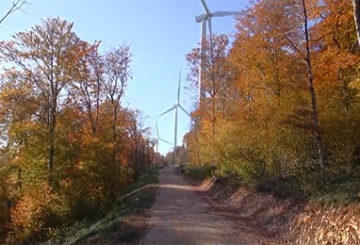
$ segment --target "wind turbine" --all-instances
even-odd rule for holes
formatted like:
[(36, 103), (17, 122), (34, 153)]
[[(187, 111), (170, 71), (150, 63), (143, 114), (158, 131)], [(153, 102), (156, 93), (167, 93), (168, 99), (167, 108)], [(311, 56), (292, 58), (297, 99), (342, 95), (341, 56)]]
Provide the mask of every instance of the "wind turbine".
[(157, 117), (155, 123), (156, 133), (156, 137), (155, 141), (156, 147), (156, 152), (158, 152), (159, 142), (160, 141), (162, 141), (170, 145), (172, 144), (172, 143), (160, 137), (159, 133), (158, 124)]
[(176, 104), (169, 109), (164, 112), (157, 117), (160, 117), (174, 110), (175, 110), (175, 118), (174, 137), (174, 147), (173, 160), (173, 164), (175, 163), (175, 159), (177, 142), (177, 136), (178, 118), (178, 110), (179, 108), (186, 114), (190, 117), (190, 115), (183, 107), (180, 103), (180, 90), (181, 76), (181, 72), (180, 70), (179, 77), (178, 85), (177, 98), (177, 104)]
[(236, 14), (240, 14), (240, 12), (230, 11), (217, 11), (212, 13), (209, 9), (205, 1), (206, 0), (201, 0), (201, 2), (204, 8), (205, 12), (204, 14), (199, 15), (195, 17), (195, 21), (198, 23), (202, 22), (201, 23), (201, 31), (200, 52), (200, 56), (199, 77), (198, 84), (199, 102), (202, 95), (203, 97), (204, 95), (201, 86), (201, 81), (202, 65), (204, 57), (205, 47), (204, 48), (207, 35), (206, 34), (206, 22), (208, 23), (209, 33), (211, 53), (211, 58), (213, 58), (213, 50), (212, 29), (212, 23), (211, 18), (214, 17), (220, 17), (231, 16)]

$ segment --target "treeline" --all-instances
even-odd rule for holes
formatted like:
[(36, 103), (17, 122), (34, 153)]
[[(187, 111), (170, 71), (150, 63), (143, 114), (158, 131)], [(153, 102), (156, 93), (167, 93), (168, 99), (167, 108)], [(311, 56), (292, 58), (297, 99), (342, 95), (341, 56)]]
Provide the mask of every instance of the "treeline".
[[(314, 196), (332, 193), (332, 197), (339, 195), (348, 201), (355, 200), (359, 185), (360, 169), (360, 145), (359, 50), (351, 0), (318, 0), (314, 1), (290, 0), (279, 1), (269, 0), (260, 0), (250, 6), (237, 17), (235, 37), (231, 48), (227, 36), (215, 36), (213, 40), (213, 56), (210, 50), (211, 46), (208, 39), (202, 65), (202, 87), (205, 93), (193, 115), (193, 125), (191, 131), (185, 137), (190, 163), (194, 165), (212, 165), (215, 175), (238, 179), (248, 184), (265, 185), (276, 182), (289, 185), (290, 190)], [(200, 49), (195, 49), (187, 55), (190, 71), (187, 77), (192, 86), (197, 87), (198, 69), (200, 58)]]
[(99, 50), (100, 42), (91, 44), (80, 39), (73, 30), (73, 24), (58, 18), (48, 18), (28, 31), (15, 33), (10, 41), (1, 41), (0, 46), (0, 55), (3, 66), (1, 76), (0, 99), (0, 123), (1, 131), (0, 152), (0, 233), (3, 241), (16, 242), (47, 238), (53, 229), (85, 218), (89, 219), (102, 214), (112, 205), (117, 195), (140, 175), (149, 169), (160, 156), (153, 151), (153, 143), (149, 138), (149, 129), (142, 126), (139, 112), (123, 107), (121, 101), (128, 83), (131, 78), (131, 64), (132, 58), (129, 46), (123, 45), (101, 54)]

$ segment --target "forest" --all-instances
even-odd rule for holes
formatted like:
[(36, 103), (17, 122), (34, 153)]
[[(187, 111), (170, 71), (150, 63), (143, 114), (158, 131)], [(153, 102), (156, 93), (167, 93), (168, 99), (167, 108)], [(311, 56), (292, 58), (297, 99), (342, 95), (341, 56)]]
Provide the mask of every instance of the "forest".
[[(210, 175), (220, 178), (229, 178), (250, 186), (255, 186), (279, 192), (284, 195), (297, 193), (306, 197), (324, 199), (330, 202), (347, 203), (358, 201), (360, 169), (360, 147), (359, 46), (354, 18), (354, 9), (351, 1), (345, 0), (304, 1), (290, 0), (283, 1), (259, 0), (236, 17), (236, 28), (232, 45), (227, 35), (215, 35), (213, 42), (207, 41), (206, 59), (202, 61), (202, 92), (198, 106), (192, 114), (193, 121), (191, 130), (185, 137), (189, 164), (188, 169), (203, 177)], [(201, 53), (198, 47), (186, 56), (190, 70), (188, 77), (190, 88), (196, 88), (198, 82)]]
[(76, 221), (105, 213), (115, 199), (127, 186), (152, 167), (156, 159), (161, 159), (160, 155), (154, 152), (154, 143), (150, 138), (150, 130), (142, 125), (141, 113), (122, 106), (121, 102), (128, 83), (131, 79), (131, 67), (132, 57), (129, 45), (121, 45), (102, 54), (99, 50), (100, 42), (91, 44), (79, 38), (73, 30), (73, 24), (59, 18), (49, 18), (34, 26), (29, 31), (19, 32), (14, 35), (11, 41), (0, 41), (0, 62), (8, 64), (1, 72), (0, 105), (1, 145), (0, 166), (0, 235), (6, 235), (9, 242), (29, 241), (33, 238), (46, 237), (53, 228), (72, 223)]

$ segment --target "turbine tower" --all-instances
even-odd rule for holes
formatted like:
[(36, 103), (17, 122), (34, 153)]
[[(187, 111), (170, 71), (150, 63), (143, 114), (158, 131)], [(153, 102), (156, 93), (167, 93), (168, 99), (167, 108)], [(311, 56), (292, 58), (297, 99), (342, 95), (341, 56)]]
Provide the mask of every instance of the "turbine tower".
[(184, 109), (180, 103), (180, 91), (181, 75), (181, 71), (180, 71), (178, 84), (177, 99), (177, 104), (176, 104), (169, 109), (164, 112), (157, 117), (160, 117), (174, 110), (175, 110), (175, 116), (174, 135), (174, 147), (173, 160), (172, 158), (173, 164), (175, 163), (175, 159), (177, 142), (177, 136), (178, 118), (178, 110), (179, 108), (186, 114), (190, 117), (190, 114)]
[(201, 31), (200, 52), (200, 62), (199, 71), (198, 90), (199, 102), (200, 104), (200, 99), (203, 95), (204, 96), (201, 85), (202, 67), (204, 57), (205, 47), (204, 48), (207, 35), (206, 34), (206, 23), (208, 23), (209, 33), (211, 58), (213, 58), (213, 50), (212, 29), (212, 23), (211, 18), (214, 17), (220, 17), (231, 16), (237, 14), (241, 13), (240, 12), (228, 11), (217, 11), (212, 13), (209, 9), (205, 1), (206, 0), (201, 0), (201, 2), (204, 8), (205, 12), (205, 13), (195, 17), (195, 21), (198, 23), (202, 22), (201, 23)]

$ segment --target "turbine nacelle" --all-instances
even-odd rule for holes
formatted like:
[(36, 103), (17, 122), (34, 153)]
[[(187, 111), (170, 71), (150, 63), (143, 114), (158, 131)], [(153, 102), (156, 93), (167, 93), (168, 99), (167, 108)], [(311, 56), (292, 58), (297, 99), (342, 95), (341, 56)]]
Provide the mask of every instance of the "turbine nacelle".
[(240, 12), (228, 11), (217, 11), (213, 13), (202, 14), (195, 17), (195, 21), (198, 23), (208, 20), (209, 18), (216, 17), (221, 17), (230, 16), (238, 14), (240, 14)]

